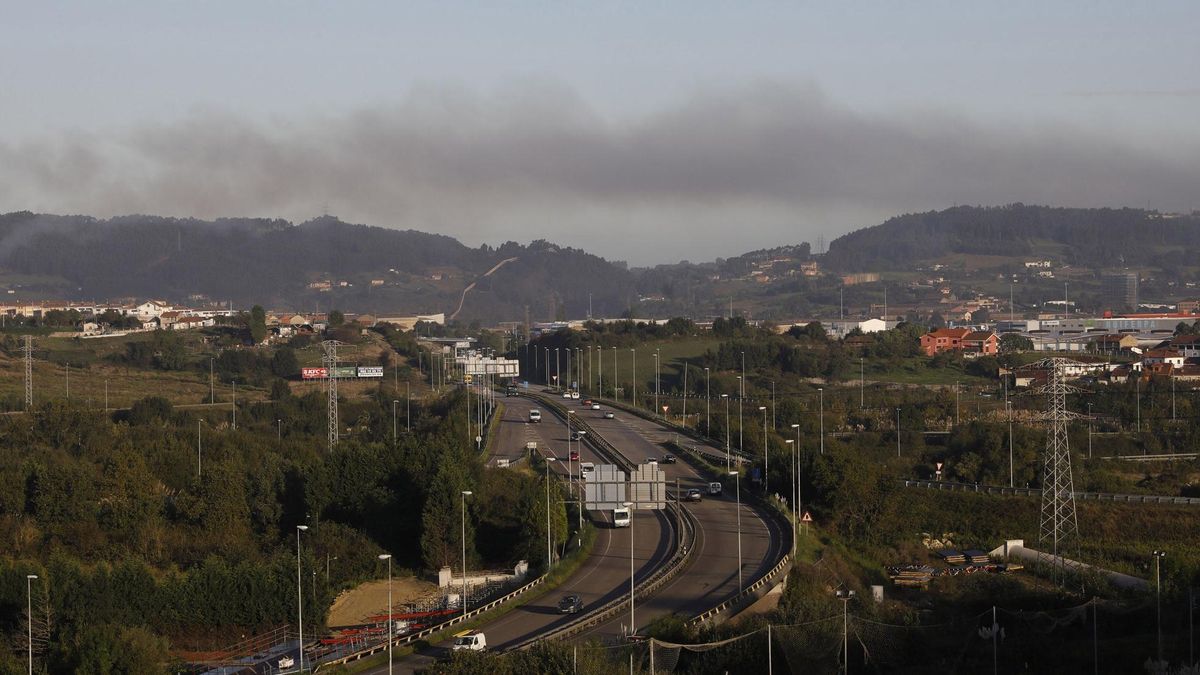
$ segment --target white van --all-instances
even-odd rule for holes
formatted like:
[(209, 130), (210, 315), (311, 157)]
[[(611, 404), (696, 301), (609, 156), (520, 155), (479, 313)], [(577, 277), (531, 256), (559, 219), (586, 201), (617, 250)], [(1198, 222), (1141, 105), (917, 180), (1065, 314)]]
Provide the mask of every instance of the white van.
[(619, 507), (613, 510), (613, 525), (615, 528), (630, 527), (630, 512), (629, 508)]
[(484, 633), (476, 631), (466, 631), (456, 634), (456, 638), (452, 648), (453, 651), (463, 650), (472, 651), (486, 651), (487, 647), (486, 637)]
[(537, 409), (533, 409), (529, 411), (529, 416), (528, 418), (530, 423), (541, 423), (541, 412)]
[(589, 474), (593, 472), (595, 467), (593, 462), (581, 462), (580, 465), (580, 474), (583, 479), (586, 479)]

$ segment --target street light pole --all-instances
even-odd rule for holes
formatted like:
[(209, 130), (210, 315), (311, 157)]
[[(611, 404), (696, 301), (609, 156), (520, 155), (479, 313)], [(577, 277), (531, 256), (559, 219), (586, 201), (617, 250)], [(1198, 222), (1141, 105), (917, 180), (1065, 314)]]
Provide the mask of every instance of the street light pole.
[(837, 597), (843, 601), (844, 609), (843, 651), (844, 667), (844, 672), (849, 673), (848, 650), (848, 602), (855, 597), (856, 593), (852, 590), (838, 590), (836, 593)]
[(472, 495), (472, 491), (465, 490), (461, 492), (461, 533), (462, 555), (463, 577), (463, 589), (461, 605), (464, 617), (467, 610), (467, 568), (466, 551), (465, 528), (465, 501), (466, 497)]
[(546, 504), (547, 540), (547, 562), (546, 571), (548, 572), (552, 564), (552, 550), (551, 527), (550, 504), (550, 462), (555, 461), (556, 458), (549, 456), (545, 456)]
[(704, 368), (706, 380), (706, 414), (705, 437), (711, 437), (711, 401), (710, 396), (711, 392), (710, 387), (710, 370), (709, 366)]
[(824, 455), (824, 428), (823, 405), (823, 388), (818, 388), (820, 405), (820, 412), (819, 416), (820, 428), (820, 453)]
[(406, 381), (406, 431), (411, 434), (411, 382)]
[(901, 408), (897, 407), (896, 410), (896, 424), (897, 446), (897, 457), (900, 458), (901, 456), (901, 433), (900, 418)]
[(1163, 662), (1163, 647), (1161, 601), (1161, 559), (1165, 557), (1166, 551), (1156, 550), (1152, 552), (1155, 559), (1156, 591), (1157, 636), (1157, 658), (1160, 663)]
[(304, 668), (303, 637), (302, 591), (301, 568), (301, 552), (300, 545), (301, 533), (307, 530), (309, 526), (303, 525), (297, 525), (297, 591), (299, 642), (299, 667), (298, 672), (303, 672)]
[(660, 355), (657, 347), (654, 354), (655, 366), (655, 416), (660, 414), (659, 404), (660, 388)]
[(795, 558), (797, 547), (797, 539), (796, 535), (797, 521), (798, 516), (796, 510), (797, 506), (796, 493), (796, 473), (797, 469), (796, 452), (796, 442), (792, 439), (786, 439), (785, 444), (790, 447), (790, 453), (792, 461), (792, 469), (791, 473), (792, 481), (792, 491), (789, 497), (793, 513), (793, 559)]
[(744, 451), (743, 438), (743, 420), (744, 398), (744, 380), (742, 376), (737, 376), (739, 383), (739, 452)]
[(393, 446), (395, 446), (397, 439), (398, 432), (397, 421), (397, 408), (398, 400), (393, 400), (393, 411)]
[(201, 477), (202, 448), (201, 431), (201, 425), (204, 420), (199, 418), (197, 421), (197, 479)]
[(633, 382), (632, 387), (632, 403), (634, 407), (638, 407), (637, 392), (636, 357), (636, 349), (631, 347), (630, 351), (632, 355)]
[(725, 400), (725, 406), (726, 418), (725, 422), (726, 432), (726, 445), (725, 449), (726, 459), (726, 470), (729, 471), (731, 461), (730, 454), (731, 450), (730, 443), (731, 445), (729, 395), (724, 393), (723, 393), (719, 396)]
[(767, 443), (767, 406), (760, 406), (759, 409), (763, 416), (763, 438), (764, 460), (764, 494), (770, 495), (769, 484), (769, 455)]
[(28, 669), (29, 675), (33, 674), (33, 656), (32, 633), (32, 624), (33, 620), (32, 609), (31, 581), (39, 578), (37, 575), (27, 574), (27, 615), (28, 619), (27, 623), (28, 631)]
[(394, 624), (393, 617), (392, 590), (392, 554), (381, 554), (377, 557), (382, 560), (387, 560), (388, 568), (388, 609), (387, 613), (388, 633), (388, 671), (389, 675), (392, 673), (393, 656), (392, 652), (393, 648), (393, 628)]
[(729, 475), (735, 476), (735, 488), (737, 513), (738, 569), (738, 588), (739, 592), (744, 588), (743, 583), (742, 542), (741, 511), (740, 504), (740, 472), (736, 471), (729, 471)]
[(865, 408), (865, 358), (860, 356), (860, 408)]
[(634, 517), (634, 503), (630, 501), (626, 501), (621, 504), (629, 510), (630, 550), (630, 613), (629, 636), (636, 635), (635, 608), (635, 590), (634, 545), (635, 542), (633, 525)]
[[(793, 467), (795, 491), (795, 509), (794, 514), (795, 522), (794, 527), (799, 528), (800, 524), (800, 518), (803, 514), (802, 503), (802, 488), (800, 478), (800, 473), (802, 456), (800, 445), (800, 426), (797, 422), (790, 426), (795, 430), (796, 436), (794, 444), (794, 454), (795, 458)], [(794, 535), (794, 547), (793, 558), (795, 558), (796, 552), (795, 544), (796, 538)]]
[(614, 369), (613, 382), (614, 393), (613, 400), (619, 400), (617, 388), (618, 388), (618, 354), (617, 347), (613, 346), (613, 367)]
[(1093, 449), (1092, 440), (1093, 428), (1092, 407), (1093, 403), (1089, 401), (1088, 404), (1088, 458), (1092, 460)]

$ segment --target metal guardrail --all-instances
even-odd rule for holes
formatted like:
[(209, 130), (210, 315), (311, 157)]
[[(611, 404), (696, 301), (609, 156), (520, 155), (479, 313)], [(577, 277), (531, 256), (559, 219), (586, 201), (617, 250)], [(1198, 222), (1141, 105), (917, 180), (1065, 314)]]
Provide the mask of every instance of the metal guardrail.
[[(497, 607), (516, 598), (544, 582), (545, 574), (508, 594), (447, 621), (415, 633), (396, 638), (393, 642), (393, 647), (406, 645), (447, 629)], [(326, 666), (338, 665), (362, 659), (387, 650), (388, 644), (386, 639), (382, 643), (352, 654), (319, 664), (314, 668), (315, 672)]]
[(752, 595), (760, 588), (771, 581), (774, 577), (781, 573), (792, 561), (791, 554), (785, 554), (778, 564), (764, 575), (737, 595), (704, 612), (697, 615), (688, 621), (692, 624), (703, 623), (739, 604)]
[[(1043, 492), (1037, 488), (1024, 488), (1001, 486), (994, 486), (944, 481), (914, 480), (907, 479), (903, 481), (905, 487), (916, 487), (939, 490), (973, 492), (998, 495), (1040, 497)], [(1090, 501), (1157, 504), (1200, 505), (1200, 498), (1178, 496), (1123, 494), (1088, 492), (1073, 492), (1075, 499)]]
[(1200, 456), (1200, 453), (1178, 453), (1143, 455), (1119, 455), (1102, 457), (1101, 459), (1108, 460), (1135, 461), (1137, 462), (1160, 461), (1193, 460)]

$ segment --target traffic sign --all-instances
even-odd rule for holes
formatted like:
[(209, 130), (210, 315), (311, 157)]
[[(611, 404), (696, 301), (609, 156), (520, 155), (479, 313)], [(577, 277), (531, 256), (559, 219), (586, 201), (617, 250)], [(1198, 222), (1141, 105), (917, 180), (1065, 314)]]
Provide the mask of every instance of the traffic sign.
[(801, 518), (801, 522), (808, 523), (814, 522), (810, 512), (805, 512)]

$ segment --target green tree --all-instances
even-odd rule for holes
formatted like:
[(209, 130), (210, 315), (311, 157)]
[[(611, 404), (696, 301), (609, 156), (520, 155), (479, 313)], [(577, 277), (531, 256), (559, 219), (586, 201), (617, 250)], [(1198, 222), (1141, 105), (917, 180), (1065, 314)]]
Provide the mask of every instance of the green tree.
[(1008, 355), (1026, 351), (1030, 351), (1034, 348), (1032, 340), (1025, 336), (1015, 333), (1006, 333), (999, 338), (999, 342), (998, 349), (1000, 354)]
[(251, 340), (253, 344), (261, 344), (266, 338), (267, 334), (266, 317), (265, 310), (259, 305), (254, 305), (251, 310), (248, 324)]
[(328, 313), (328, 327), (335, 328), (341, 327), (345, 322), (345, 317), (342, 311), (335, 309)]

